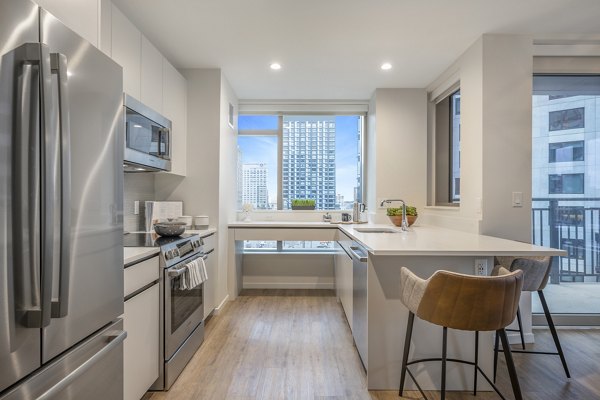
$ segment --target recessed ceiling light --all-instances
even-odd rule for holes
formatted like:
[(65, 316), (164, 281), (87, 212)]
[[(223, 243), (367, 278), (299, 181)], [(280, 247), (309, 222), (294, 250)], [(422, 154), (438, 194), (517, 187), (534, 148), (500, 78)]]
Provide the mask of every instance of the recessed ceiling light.
[(381, 69), (384, 70), (389, 70), (393, 67), (392, 66), (391, 64), (386, 62), (381, 65)]
[(278, 63), (272, 63), (270, 66), (271, 69), (274, 70), (279, 70), (281, 69), (281, 65)]

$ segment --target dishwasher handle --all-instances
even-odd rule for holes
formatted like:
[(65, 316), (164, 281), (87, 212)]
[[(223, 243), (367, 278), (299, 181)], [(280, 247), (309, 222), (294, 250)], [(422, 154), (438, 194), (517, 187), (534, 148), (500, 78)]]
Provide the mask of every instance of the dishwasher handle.
[(352, 258), (362, 263), (366, 263), (368, 259), (366, 255), (360, 255), (356, 252), (357, 250), (361, 252), (362, 253), (365, 251), (356, 246), (350, 246), (349, 248)]

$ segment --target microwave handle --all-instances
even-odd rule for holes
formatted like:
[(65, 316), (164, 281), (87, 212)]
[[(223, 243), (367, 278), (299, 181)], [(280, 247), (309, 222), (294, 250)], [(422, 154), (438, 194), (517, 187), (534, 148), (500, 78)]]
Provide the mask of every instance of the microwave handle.
[[(168, 136), (169, 134), (169, 130), (167, 129), (160, 129), (159, 134), (159, 144), (158, 142), (159, 149), (158, 151), (160, 156), (166, 156), (166, 158), (170, 159), (169, 144)], [(161, 144), (163, 144), (164, 142), (165, 148), (163, 152)], [(166, 135), (166, 139), (165, 141), (165, 137)]]

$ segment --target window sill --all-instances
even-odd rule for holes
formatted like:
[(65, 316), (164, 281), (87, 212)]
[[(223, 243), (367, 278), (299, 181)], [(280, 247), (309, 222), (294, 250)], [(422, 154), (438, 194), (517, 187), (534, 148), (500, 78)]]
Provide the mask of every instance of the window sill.
[(334, 249), (328, 250), (313, 250), (315, 251), (307, 250), (303, 251), (285, 250), (264, 250), (244, 249), (243, 251), (244, 255), (335, 255), (338, 253)]
[(427, 210), (446, 211), (451, 211), (456, 212), (460, 211), (460, 207), (459, 205), (457, 206), (425, 206), (424, 209)]

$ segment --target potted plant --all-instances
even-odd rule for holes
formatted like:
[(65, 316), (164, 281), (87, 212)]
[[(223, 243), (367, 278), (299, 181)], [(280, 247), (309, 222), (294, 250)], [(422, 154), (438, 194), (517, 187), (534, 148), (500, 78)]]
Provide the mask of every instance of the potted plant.
[(293, 199), (292, 202), (292, 210), (314, 210), (315, 208), (315, 204), (316, 204), (314, 199)]
[[(387, 216), (392, 222), (395, 226), (402, 226), (402, 207), (397, 208), (387, 208)], [(406, 206), (406, 213), (408, 225), (410, 226), (414, 224), (418, 216), (416, 207), (410, 206)]]

